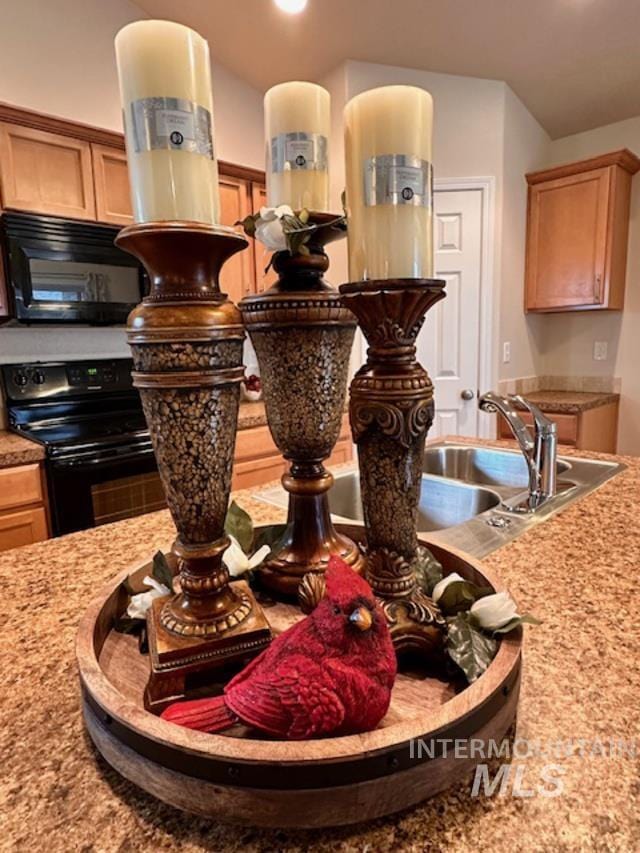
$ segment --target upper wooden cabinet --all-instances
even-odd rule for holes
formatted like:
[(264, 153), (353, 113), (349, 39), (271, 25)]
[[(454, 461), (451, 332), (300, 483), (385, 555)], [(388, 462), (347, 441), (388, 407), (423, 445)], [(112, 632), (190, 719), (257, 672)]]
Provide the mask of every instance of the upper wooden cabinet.
[(601, 309), (622, 310), (624, 299), (631, 179), (640, 166), (640, 160), (627, 149), (614, 153), (526, 175), (529, 186), (527, 236), (525, 307), (528, 312), (552, 312)]
[[(256, 288), (257, 292), (261, 292), (271, 287), (277, 279), (277, 275), (272, 268), (265, 272), (269, 264), (272, 253), (265, 248), (262, 244), (257, 241), (252, 241), (254, 245), (254, 256)], [(262, 207), (267, 205), (266, 188), (265, 184), (254, 182), (252, 185), (252, 204), (254, 212), (258, 212)]]
[[(220, 208), (221, 224), (232, 227), (252, 212), (251, 203), (251, 186), (250, 182), (241, 178), (220, 174), (219, 179)], [(220, 276), (220, 286), (233, 302), (237, 303), (246, 295), (254, 292), (255, 284), (255, 275), (253, 271), (253, 246), (235, 255), (225, 263)], [(236, 226), (236, 230), (243, 234), (241, 226)]]
[(96, 219), (90, 144), (84, 141), (15, 124), (0, 123), (0, 177), (2, 188), (2, 205), (9, 208), (81, 219)]
[(130, 224), (133, 220), (126, 153), (110, 146), (91, 144), (96, 206), (96, 217), (98, 221), (124, 225)]

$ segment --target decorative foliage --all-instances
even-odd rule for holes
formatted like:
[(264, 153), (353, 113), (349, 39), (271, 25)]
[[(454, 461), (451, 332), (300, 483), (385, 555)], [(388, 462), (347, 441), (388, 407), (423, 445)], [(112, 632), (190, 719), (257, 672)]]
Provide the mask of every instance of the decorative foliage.
[(242, 226), (247, 236), (253, 237), (263, 244), (267, 249), (273, 252), (287, 251), (292, 255), (301, 254), (310, 255), (309, 245), (315, 232), (339, 224), (345, 226), (345, 217), (338, 217), (330, 223), (314, 224), (309, 222), (310, 214), (308, 210), (304, 209), (296, 213), (287, 205), (281, 205), (274, 208), (262, 207), (258, 213), (250, 215), (234, 224)]
[(438, 607), (446, 619), (447, 627), (446, 651), (451, 659), (463, 672), (470, 683), (477, 679), (487, 669), (498, 649), (497, 636), (506, 634), (525, 623), (540, 624), (539, 620), (528, 614), (518, 615), (515, 602), (508, 592), (493, 593), (490, 587), (482, 587), (466, 580), (455, 572), (443, 577), (442, 567), (426, 547), (419, 546), (415, 561), (416, 576), (420, 585)]

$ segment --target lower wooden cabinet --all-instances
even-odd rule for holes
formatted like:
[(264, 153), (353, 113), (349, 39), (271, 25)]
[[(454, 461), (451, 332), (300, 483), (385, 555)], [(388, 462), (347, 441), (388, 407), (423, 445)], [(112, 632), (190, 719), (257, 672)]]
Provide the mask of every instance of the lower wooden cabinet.
[[(280, 478), (288, 468), (288, 463), (283, 458), (274, 443), (267, 425), (239, 431), (237, 435), (235, 460), (232, 484), (233, 491), (259, 486)], [(348, 415), (344, 414), (340, 435), (332, 455), (325, 465), (328, 467), (350, 461), (353, 457), (353, 447), (348, 419)]]
[(49, 538), (49, 533), (42, 468), (39, 463), (0, 469), (0, 551), (6, 551), (10, 549), (34, 543)]
[[(583, 450), (615, 454), (617, 447), (618, 403), (614, 402), (609, 404), (587, 410), (577, 414), (545, 413), (548, 418), (557, 424), (558, 445), (570, 446)], [(498, 437), (504, 439), (512, 439), (513, 435), (504, 419), (500, 418), (498, 422)], [(527, 425), (531, 426), (533, 421), (531, 414), (527, 412), (519, 412), (521, 418)]]

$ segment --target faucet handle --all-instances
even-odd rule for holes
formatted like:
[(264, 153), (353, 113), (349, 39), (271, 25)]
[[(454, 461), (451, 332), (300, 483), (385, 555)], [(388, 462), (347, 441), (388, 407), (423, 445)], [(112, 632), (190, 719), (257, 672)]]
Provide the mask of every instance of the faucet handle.
[(521, 395), (512, 395), (511, 399), (529, 411), (534, 419), (535, 430), (537, 434), (546, 435), (557, 433), (557, 424), (546, 416), (537, 405), (531, 402)]

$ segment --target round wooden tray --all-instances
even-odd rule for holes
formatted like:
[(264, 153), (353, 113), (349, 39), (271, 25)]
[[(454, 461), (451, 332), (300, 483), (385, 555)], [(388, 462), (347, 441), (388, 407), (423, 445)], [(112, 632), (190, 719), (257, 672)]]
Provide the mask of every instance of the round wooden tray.
[[(377, 730), (361, 735), (293, 742), (269, 740), (243, 730), (217, 735), (205, 734), (168, 723), (143, 709), (143, 693), (148, 677), (148, 657), (139, 652), (137, 638), (111, 630), (115, 619), (123, 613), (127, 599), (120, 583), (133, 572), (148, 573), (149, 564), (130, 567), (115, 578), (91, 604), (80, 626), (76, 647), (83, 697), (83, 710), (86, 727), (100, 754), (123, 776), (161, 800), (186, 811), (238, 823), (269, 827), (316, 827), (348, 824), (376, 818), (411, 806), (464, 779), (483, 758), (478, 750), (473, 757), (453, 757), (451, 740), (502, 740), (515, 719), (519, 692), (522, 634), (519, 628), (501, 641), (498, 653), (483, 676), (466, 689), (419, 673), (399, 672), (389, 712)], [(422, 539), (448, 572), (457, 571), (465, 578), (498, 591), (504, 587), (494, 575), (472, 558)], [(280, 632), (302, 616), (292, 604), (277, 603), (265, 610), (275, 633)], [(365, 537), (362, 526), (339, 525), (340, 530), (360, 542)], [(425, 744), (420, 751), (415, 743), (420, 738)]]

